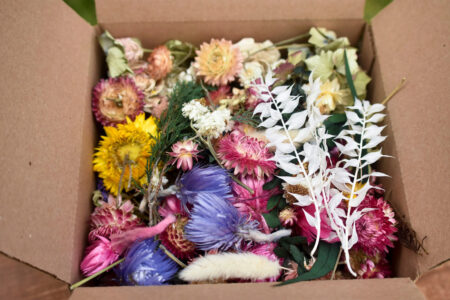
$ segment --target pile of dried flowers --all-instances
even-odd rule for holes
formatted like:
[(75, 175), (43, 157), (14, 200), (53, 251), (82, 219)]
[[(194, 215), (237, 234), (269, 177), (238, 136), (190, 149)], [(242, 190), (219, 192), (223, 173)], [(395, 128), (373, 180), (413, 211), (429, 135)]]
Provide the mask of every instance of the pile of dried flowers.
[(383, 197), (383, 189), (375, 180), (384, 175), (372, 167), (383, 155), (379, 145), (387, 138), (381, 135), (384, 106), (364, 100), (370, 78), (357, 63), (357, 49), (350, 46), (349, 40), (323, 28), (311, 28), (308, 34), (297, 37), (297, 43), (256, 42), (250, 37), (236, 43), (223, 39), (213, 39), (196, 47), (186, 42), (172, 40), (151, 50), (144, 49), (139, 40), (132, 38), (114, 39), (107, 31), (99, 38), (108, 66), (108, 79), (103, 79), (94, 87), (92, 105), (96, 120), (104, 126), (102, 136), (94, 155), (93, 167), (98, 177), (98, 190), (94, 192), (95, 209), (91, 216), (88, 248), (80, 267), (84, 275), (93, 277), (112, 269), (112, 283), (123, 285), (154, 285), (189, 282), (281, 281), (285, 283), (323, 278), (381, 278), (391, 275), (386, 253), (397, 239), (394, 212)]

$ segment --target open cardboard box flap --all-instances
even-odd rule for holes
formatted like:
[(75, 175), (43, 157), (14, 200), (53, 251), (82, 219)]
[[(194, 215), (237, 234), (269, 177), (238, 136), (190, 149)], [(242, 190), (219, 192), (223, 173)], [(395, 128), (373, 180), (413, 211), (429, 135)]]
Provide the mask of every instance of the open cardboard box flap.
[[(79, 279), (78, 264), (81, 259), (90, 209), (90, 195), (93, 188), (93, 175), (91, 171), (91, 157), (95, 142), (95, 127), (90, 109), (91, 88), (99, 78), (102, 60), (95, 38), (96, 31), (75, 14), (60, 0), (40, 2), (22, 0), (13, 2), (1, 0), (1, 31), (4, 42), (0, 46), (4, 66), (1, 75), (2, 106), (0, 122), (0, 137), (3, 142), (3, 153), (0, 159), (1, 179), (5, 184), (0, 190), (0, 251), (48, 272), (69, 283)], [(372, 87), (374, 99), (378, 101), (391, 91), (402, 77), (407, 77), (408, 83), (388, 106), (389, 139), (385, 151), (396, 159), (385, 159), (382, 169), (393, 176), (391, 199), (401, 213), (405, 215), (420, 236), (428, 236), (425, 245), (430, 255), (418, 258), (412, 251), (401, 249), (403, 259), (407, 258), (418, 263), (404, 263), (396, 267), (397, 275), (411, 277), (446, 258), (450, 245), (445, 236), (449, 229), (448, 217), (449, 203), (443, 196), (450, 193), (448, 182), (450, 167), (448, 157), (449, 134), (446, 130), (449, 107), (447, 103), (449, 70), (445, 68), (449, 62), (450, 11), (448, 3), (397, 0), (383, 11), (374, 22), (372, 30), (377, 56), (372, 72), (374, 83)], [(245, 36), (254, 36), (258, 39), (274, 38), (272, 29), (281, 32), (280, 40), (303, 32), (313, 25), (322, 25), (346, 34), (354, 43), (362, 29), (362, 1), (277, 1), (276, 7), (270, 0), (228, 1), (222, 6), (217, 2), (203, 0), (187, 1), (154, 1), (150, 3), (138, 0), (97, 0), (99, 25), (119, 37), (130, 35), (140, 37), (145, 45), (153, 46), (170, 38), (181, 38), (198, 43), (211, 31), (218, 37), (224, 36), (235, 39)], [(352, 285), (381, 290), (391, 283), (395, 289), (415, 290), (408, 279), (392, 279), (380, 281), (344, 281), (312, 283), (318, 285)], [(119, 289), (115, 288), (86, 288), (76, 292), (74, 296), (92, 292), (113, 295), (151, 292), (164, 294), (156, 288)], [(195, 285), (168, 289), (173, 293), (178, 290), (194, 291)], [(218, 289), (225, 292), (226, 287), (210, 285), (198, 290)], [(245, 27), (245, 32), (236, 31), (236, 22)], [(198, 27), (199, 22), (208, 22), (208, 26)]]
[(94, 29), (77, 15), (62, 0), (44, 1), (8, 1), (0, 0), (0, 19), (2, 70), (0, 74), (1, 105), (0, 116), (0, 139), (2, 143), (2, 153), (0, 157), (0, 180), (4, 183), (0, 189), (0, 251), (46, 271), (67, 282), (71, 282), (79, 276), (78, 267), (84, 245), (93, 181), (91, 158), (95, 140), (94, 124), (91, 120), (90, 97), (92, 87), (98, 79), (101, 68), (93, 63), (98, 50)]

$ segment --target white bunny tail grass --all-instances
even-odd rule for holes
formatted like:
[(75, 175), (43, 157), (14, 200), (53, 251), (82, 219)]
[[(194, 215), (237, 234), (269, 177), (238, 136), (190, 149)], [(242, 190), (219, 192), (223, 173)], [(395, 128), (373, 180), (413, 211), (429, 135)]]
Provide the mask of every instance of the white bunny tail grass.
[(282, 268), (277, 261), (272, 261), (265, 257), (251, 253), (222, 253), (220, 254), (208, 255), (198, 258), (181, 271), (179, 275), (180, 279), (190, 282), (205, 281), (211, 281), (223, 279), (236, 279), (259, 280), (277, 276), (280, 272)]

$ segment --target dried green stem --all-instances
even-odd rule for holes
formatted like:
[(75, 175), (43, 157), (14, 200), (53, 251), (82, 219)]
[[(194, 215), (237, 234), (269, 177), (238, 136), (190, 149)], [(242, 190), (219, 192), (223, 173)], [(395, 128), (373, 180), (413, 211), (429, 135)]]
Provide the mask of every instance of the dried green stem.
[(126, 259), (124, 258), (121, 259), (117, 261), (105, 268), (86, 278), (85, 278), (70, 286), (70, 290), (74, 290), (74, 289), (79, 287), (96, 277), (107, 271), (121, 263)]
[(381, 103), (381, 104), (386, 105), (396, 93), (398, 93), (401, 88), (403, 87), (406, 82), (406, 78), (402, 78), (401, 81), (395, 88)]
[(334, 280), (336, 271), (337, 269), (338, 264), (339, 266), (339, 262), (341, 257), (342, 251), (342, 247), (341, 247), (338, 254), (337, 259), (332, 272), (331, 279), (332, 280)]

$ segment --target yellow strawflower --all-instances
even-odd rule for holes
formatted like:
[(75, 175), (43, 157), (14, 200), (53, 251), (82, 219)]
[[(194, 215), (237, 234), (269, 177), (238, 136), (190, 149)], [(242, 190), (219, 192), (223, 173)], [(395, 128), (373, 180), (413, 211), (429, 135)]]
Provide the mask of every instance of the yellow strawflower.
[(158, 130), (154, 117), (146, 119), (144, 114), (140, 114), (133, 122), (127, 117), (127, 124), (118, 124), (117, 127), (105, 127), (106, 136), (102, 136), (102, 140), (94, 155), (93, 166), (93, 170), (99, 173), (99, 177), (103, 179), (104, 185), (109, 192), (114, 195), (118, 195), (120, 178), (122, 177), (121, 189), (128, 190), (128, 183), (131, 177), (142, 185), (147, 184), (147, 179), (145, 175), (147, 160), (150, 154), (151, 146), (155, 143), (155, 139), (158, 134)]

